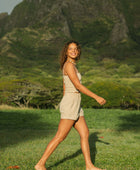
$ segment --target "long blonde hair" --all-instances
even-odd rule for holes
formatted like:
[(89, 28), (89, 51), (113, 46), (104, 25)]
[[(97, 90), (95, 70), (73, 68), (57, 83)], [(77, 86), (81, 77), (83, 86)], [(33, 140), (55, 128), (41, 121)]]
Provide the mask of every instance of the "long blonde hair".
[(81, 48), (79, 43), (73, 40), (69, 41), (64, 45), (64, 46), (61, 52), (60, 57), (60, 67), (62, 71), (65, 61), (66, 63), (67, 57), (67, 53), (68, 47), (71, 43), (75, 43), (77, 45), (78, 55), (76, 59), (77, 60), (81, 59), (80, 58), (81, 52)]

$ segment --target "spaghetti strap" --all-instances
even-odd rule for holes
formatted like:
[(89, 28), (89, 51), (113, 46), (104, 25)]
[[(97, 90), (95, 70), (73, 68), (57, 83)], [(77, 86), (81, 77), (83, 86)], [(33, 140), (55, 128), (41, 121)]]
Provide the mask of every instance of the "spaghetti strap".
[(63, 66), (63, 72), (62, 70), (63, 74), (63, 75), (67, 75), (68, 74), (64, 74), (64, 70), (66, 63), (69, 63), (66, 61)]

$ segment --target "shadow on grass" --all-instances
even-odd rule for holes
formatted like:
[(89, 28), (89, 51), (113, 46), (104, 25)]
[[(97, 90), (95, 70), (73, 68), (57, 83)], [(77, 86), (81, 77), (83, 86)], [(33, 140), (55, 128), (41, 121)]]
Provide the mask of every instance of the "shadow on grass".
[(101, 133), (97, 132), (94, 132), (96, 133), (93, 133), (90, 135), (89, 142), (90, 147), (91, 159), (93, 163), (94, 164), (95, 164), (95, 160), (97, 152), (97, 150), (96, 143), (99, 142), (107, 145), (111, 144), (102, 140), (99, 139), (104, 137), (101, 137), (97, 136)]
[[(105, 142), (99, 139), (98, 135), (100, 134), (99, 132), (95, 132), (95, 133), (90, 134), (89, 139), (89, 144), (91, 156), (91, 159), (94, 165), (95, 161), (96, 155), (97, 154), (97, 150), (96, 143), (99, 142), (109, 145), (109, 143), (107, 142)], [(61, 160), (57, 162), (53, 165), (47, 168), (49, 170), (51, 170), (51, 168), (56, 167), (60, 164), (64, 163), (66, 161), (74, 158), (81, 154), (82, 154), (82, 150), (80, 149), (78, 150), (74, 153)]]
[(82, 152), (80, 148), (79, 150), (78, 150), (74, 153), (73, 154), (68, 156), (65, 158), (64, 158), (61, 160), (55, 163), (55, 164), (48, 167), (47, 170), (51, 170), (51, 168), (56, 167), (68, 160), (72, 159), (76, 157), (81, 154), (82, 154)]
[(35, 111), (23, 111), (15, 110), (9, 111), (0, 111), (0, 137), (1, 135), (0, 146), (1, 148), (6, 147), (10, 145), (18, 144), (20, 142), (24, 142), (31, 139), (34, 139), (42, 137), (46, 137), (50, 135), (54, 131), (56, 131), (57, 125), (51, 122), (51, 123), (47, 120), (43, 121), (43, 119), (39, 113), (35, 113)]
[(122, 122), (119, 126), (118, 130), (121, 131), (130, 130), (135, 131), (139, 131), (140, 129), (140, 114), (138, 114), (138, 111), (137, 113), (133, 113), (124, 115), (119, 117), (120, 120), (122, 120)]

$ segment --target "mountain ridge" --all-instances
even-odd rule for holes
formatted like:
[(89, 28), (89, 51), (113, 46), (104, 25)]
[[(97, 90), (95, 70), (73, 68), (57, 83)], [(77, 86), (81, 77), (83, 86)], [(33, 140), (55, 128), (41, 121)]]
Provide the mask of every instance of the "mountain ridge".
[[(7, 15), (6, 13), (0, 14), (0, 33), (1, 37), (0, 42), (0, 54), (2, 58), (9, 57), (16, 61), (17, 57), (21, 62), (23, 57), (25, 60), (36, 61), (42, 59), (44, 63), (44, 61), (46, 56), (46, 62), (52, 63), (51, 59), (55, 60), (59, 53), (65, 41), (72, 39), (79, 41), (83, 48), (87, 48), (97, 49), (100, 61), (104, 58), (108, 57), (117, 60), (124, 60), (129, 57), (128, 65), (132, 61), (131, 56), (133, 55), (134, 60), (137, 66), (137, 62), (139, 54), (138, 46), (139, 46), (138, 42), (139, 38), (135, 35), (140, 33), (138, 31), (135, 33), (134, 27), (138, 30), (139, 26), (136, 22), (138, 18), (137, 14), (134, 20), (131, 15), (130, 21), (132, 22), (128, 23), (128, 18), (134, 9), (138, 1), (135, 0), (134, 2), (130, 4), (130, 1), (120, 0), (119, 1), (115, 0), (101, 0), (100, 2), (97, 0), (70, 0), (72, 1), (64, 0), (57, 0), (53, 1), (45, 0), (25, 0), (17, 5), (12, 12), (11, 15)], [(124, 13), (129, 10), (123, 7), (129, 7), (131, 13)], [(58, 67), (57, 61), (55, 62), (57, 69)], [(86, 55), (95, 55), (90, 53)], [(129, 26), (133, 23), (132, 27)]]
[[(75, 0), (77, 1), (70, 0), (72, 1), (62, 0), (56, 0), (50, 3), (50, 1), (41, 1), (35, 0), (33, 1), (29, 0), (24, 0), (23, 2), (16, 6), (9, 17), (9, 22), (5, 24), (5, 28), (3, 29), (7, 29), (10, 28), (11, 29), (15, 27), (20, 28), (31, 26), (35, 28), (40, 28), (53, 29), (54, 25), (56, 25), (58, 30), (68, 37), (72, 37), (77, 38), (74, 36), (80, 32), (82, 32), (83, 28), (83, 24), (84, 22), (84, 26), (89, 24), (89, 27), (91, 22), (94, 23), (94, 21), (99, 20), (103, 24), (108, 23), (106, 24), (110, 24), (107, 19), (111, 17), (112, 22), (116, 22), (113, 27), (111, 36), (113, 37), (111, 39), (110, 37), (111, 43), (115, 43), (123, 39), (128, 37), (128, 30), (125, 19), (123, 13), (120, 13), (117, 9), (115, 5), (121, 5), (115, 0), (116, 1), (109, 0), (103, 1), (99, 3), (97, 0), (91, 1), (92, 0), (83, 1)], [(119, 36), (114, 37), (116, 34), (117, 31)]]

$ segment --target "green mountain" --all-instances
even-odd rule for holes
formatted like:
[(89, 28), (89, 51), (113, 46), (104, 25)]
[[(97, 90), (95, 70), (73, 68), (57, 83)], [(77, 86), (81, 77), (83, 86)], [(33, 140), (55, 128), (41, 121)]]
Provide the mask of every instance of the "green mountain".
[[(61, 73), (59, 67), (59, 61), (58, 56), (65, 42), (72, 39), (79, 41), (82, 47), (82, 55), (78, 66), (80, 71), (83, 75), (84, 82), (91, 81), (90, 79), (97, 78), (103, 79), (106, 78), (139, 78), (140, 74), (140, 68), (139, 64), (140, 60), (139, 52), (140, 34), (139, 10), (138, 9), (140, 2), (137, 0), (132, 1), (128, 0), (68, 0), (23, 0), (23, 2), (16, 6), (10, 15), (3, 13), (0, 14), (0, 70), (1, 82), (7, 84), (7, 79), (13, 86), (13, 80), (19, 80), (20, 88), (21, 90), (23, 83), (25, 87), (29, 87), (25, 81), (30, 81), (31, 87), (34, 87), (33, 83), (38, 83), (39, 89), (42, 89), (42, 84), (46, 89), (45, 95), (50, 88), (50, 84), (57, 78), (61, 78)], [(1, 99), (1, 103), (8, 100), (11, 103), (10, 97), (11, 93), (15, 93), (14, 89), (9, 95), (5, 93), (5, 100)], [(38, 97), (41, 91), (35, 88), (34, 93)], [(51, 90), (56, 92), (60, 84), (58, 82), (56, 90), (55, 89)], [(0, 88), (3, 94), (3, 84)], [(25, 103), (22, 98), (20, 103)], [(33, 96), (29, 98), (33, 101)]]

